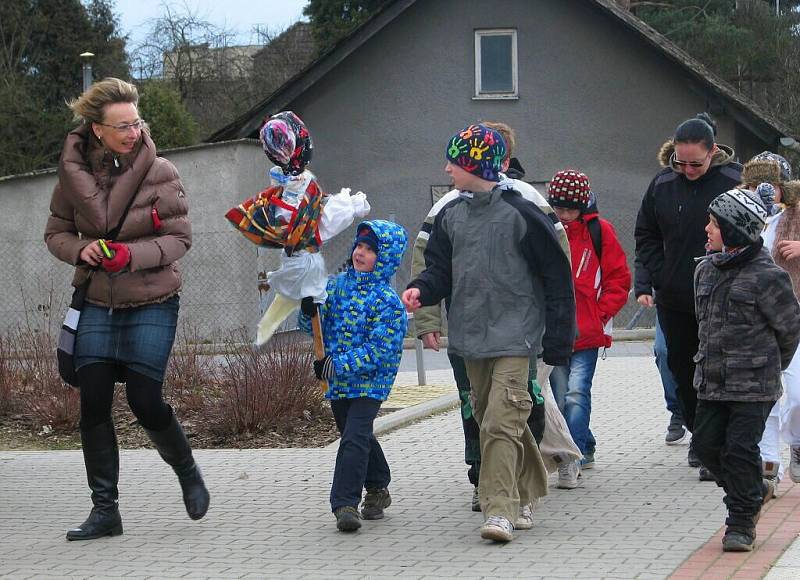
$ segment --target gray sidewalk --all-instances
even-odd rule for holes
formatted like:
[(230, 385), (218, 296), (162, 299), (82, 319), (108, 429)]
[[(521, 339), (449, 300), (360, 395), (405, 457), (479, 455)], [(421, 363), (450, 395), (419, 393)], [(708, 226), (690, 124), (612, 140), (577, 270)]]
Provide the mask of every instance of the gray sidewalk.
[(716, 532), (725, 518), (720, 492), (714, 484), (697, 482), (696, 471), (685, 466), (687, 446), (667, 447), (662, 436), (668, 419), (656, 369), (650, 357), (616, 357), (599, 362), (594, 388), (592, 426), (598, 441), (596, 469), (584, 472), (582, 488), (568, 491), (553, 489), (536, 510), (536, 526), (530, 531), (517, 532), (515, 541), (505, 546), (482, 541), (477, 533), (483, 517), (469, 510), (470, 489), (463, 460), (463, 437), (457, 410), (430, 418), (380, 437), (393, 471), (393, 503), (383, 521), (365, 522), (361, 532), (350, 536), (337, 532), (327, 502), (336, 449), (202, 450), (195, 452), (212, 494), (212, 507), (204, 521), (192, 522), (184, 513), (177, 482), (168, 467), (150, 450), (124, 451), (121, 460), (120, 504), (126, 534), (89, 542), (65, 542), (64, 530), (84, 520), (90, 506), (80, 452), (0, 452), (0, 576), (14, 578), (124, 577), (129, 578), (501, 578), (664, 578)]

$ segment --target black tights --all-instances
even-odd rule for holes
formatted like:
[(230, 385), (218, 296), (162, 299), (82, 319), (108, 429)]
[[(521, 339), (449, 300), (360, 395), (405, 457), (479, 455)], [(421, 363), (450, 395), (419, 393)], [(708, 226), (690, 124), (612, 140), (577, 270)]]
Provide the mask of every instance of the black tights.
[[(93, 363), (80, 368), (77, 373), (80, 390), (81, 414), (81, 427), (86, 430), (111, 420), (111, 412), (115, 389), (116, 365), (108, 363)], [(129, 406), (141, 425), (149, 430), (160, 431), (167, 427), (171, 419), (171, 410), (162, 397), (162, 383), (130, 369), (126, 369), (126, 395)]]

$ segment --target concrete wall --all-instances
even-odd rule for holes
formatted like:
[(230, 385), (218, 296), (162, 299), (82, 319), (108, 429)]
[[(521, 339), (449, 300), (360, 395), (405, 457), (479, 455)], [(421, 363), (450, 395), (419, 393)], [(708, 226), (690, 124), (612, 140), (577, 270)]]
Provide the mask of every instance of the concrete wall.
[[(268, 269), (275, 263), (273, 251), (257, 257), (257, 248), (229, 226), (223, 216), (228, 209), (264, 188), (267, 184), (266, 169), (270, 166), (256, 141), (245, 140), (168, 151), (164, 156), (173, 162), (181, 175), (188, 197), (193, 228), (193, 248), (181, 262), (184, 280), (181, 304), (181, 318), (198, 328), (205, 337), (245, 327), (252, 333), (259, 314), (258, 270)], [(3, 224), (0, 237), (0, 331), (28, 322), (36, 326), (51, 323), (59, 327), (70, 294), (69, 285), (73, 269), (50, 255), (42, 240), (52, 190), (56, 180), (55, 172), (41, 175), (0, 179), (0, 218)]]

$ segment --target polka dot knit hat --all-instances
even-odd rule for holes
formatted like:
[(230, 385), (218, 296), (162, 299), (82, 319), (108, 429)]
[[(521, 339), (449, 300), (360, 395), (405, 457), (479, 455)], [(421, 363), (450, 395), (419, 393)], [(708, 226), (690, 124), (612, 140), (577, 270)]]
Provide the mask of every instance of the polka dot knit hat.
[(556, 173), (548, 185), (549, 202), (551, 206), (557, 207), (579, 209), (585, 209), (588, 205), (590, 194), (590, 183), (588, 177), (584, 174), (580, 172), (572, 170), (563, 170)]

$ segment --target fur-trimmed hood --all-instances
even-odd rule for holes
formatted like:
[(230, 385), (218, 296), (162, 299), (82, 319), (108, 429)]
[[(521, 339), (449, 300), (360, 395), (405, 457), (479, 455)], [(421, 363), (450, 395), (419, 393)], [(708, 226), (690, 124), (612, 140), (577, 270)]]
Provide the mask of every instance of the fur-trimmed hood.
[[(710, 167), (724, 165), (735, 160), (735, 153), (732, 147), (717, 143), (718, 151), (714, 154)], [(660, 164), (664, 168), (669, 167), (675, 171), (676, 169), (671, 163), (671, 158), (675, 148), (673, 140), (670, 139), (663, 144), (660, 149), (657, 157)]]

